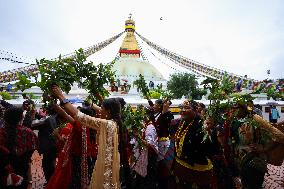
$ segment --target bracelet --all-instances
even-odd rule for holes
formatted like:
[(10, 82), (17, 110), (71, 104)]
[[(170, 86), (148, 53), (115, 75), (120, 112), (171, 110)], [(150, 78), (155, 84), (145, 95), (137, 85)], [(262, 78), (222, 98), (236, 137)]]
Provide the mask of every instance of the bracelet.
[(70, 102), (68, 99), (64, 98), (60, 103), (61, 107), (62, 106)]

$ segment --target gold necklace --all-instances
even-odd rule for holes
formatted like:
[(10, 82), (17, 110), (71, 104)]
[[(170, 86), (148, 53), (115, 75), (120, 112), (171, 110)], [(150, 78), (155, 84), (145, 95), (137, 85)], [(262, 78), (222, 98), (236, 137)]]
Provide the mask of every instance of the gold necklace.
[(188, 125), (182, 132), (183, 126), (184, 128), (185, 121), (183, 121), (180, 127), (179, 127), (177, 132), (175, 136), (175, 145), (177, 157), (180, 157), (182, 153), (183, 149), (183, 145), (185, 137), (188, 131), (190, 126), (192, 125), (194, 120), (189, 124)]

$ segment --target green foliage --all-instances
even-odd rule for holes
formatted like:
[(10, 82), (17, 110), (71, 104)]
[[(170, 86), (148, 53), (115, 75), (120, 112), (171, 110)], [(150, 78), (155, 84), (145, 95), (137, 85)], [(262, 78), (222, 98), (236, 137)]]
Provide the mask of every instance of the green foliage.
[[(253, 105), (252, 101), (255, 99), (249, 94), (244, 94), (234, 93), (234, 83), (229, 80), (225, 75), (221, 81), (209, 78), (203, 81), (204, 88), (210, 91), (209, 98), (211, 102), (207, 110), (207, 116), (212, 119), (213, 119), (216, 125), (223, 125), (225, 121), (229, 121), (232, 128), (233, 123), (240, 123), (240, 125), (247, 125), (253, 128), (254, 130), (260, 128), (261, 132), (257, 138), (258, 142), (261, 144), (266, 144), (271, 138), (270, 134), (263, 130), (259, 126), (258, 122), (255, 121), (252, 116), (253, 114)], [(232, 135), (239, 135), (238, 129), (231, 129), (234, 134)], [(239, 145), (239, 141), (234, 145)], [(209, 137), (206, 135), (205, 139)]]
[(92, 63), (87, 64), (80, 72), (80, 77), (85, 81), (81, 82), (81, 83), (83, 87), (84, 88), (88, 91), (90, 95), (89, 98), (95, 101), (98, 101), (97, 96), (96, 94), (100, 94), (103, 98), (108, 96), (109, 92), (105, 89), (103, 85), (107, 83), (113, 83), (114, 81), (114, 74), (115, 74), (111, 69), (114, 63), (114, 62), (104, 65), (105, 64), (100, 64), (96, 66), (91, 62)]
[(163, 90), (161, 92), (162, 99), (169, 100), (173, 99), (174, 97), (174, 95), (171, 91)]
[(163, 99), (167, 100), (166, 99), (168, 100), (173, 99), (173, 93), (170, 93), (172, 92), (166, 90), (162, 90), (162, 88), (160, 87), (155, 88), (157, 89), (151, 90), (150, 90), (149, 94), (149, 98), (154, 99)]
[(161, 93), (155, 90), (149, 92), (149, 97), (152, 99), (160, 99), (161, 95)]
[(42, 97), (34, 95), (34, 93), (22, 93), (23, 96), (26, 96), (30, 99), (39, 99)]
[(230, 96), (233, 92), (234, 88), (234, 83), (230, 80), (229, 79), (227, 75), (224, 75), (224, 76), (220, 82), (216, 79), (211, 78), (207, 78), (200, 84), (204, 86), (204, 90), (209, 90), (210, 92), (208, 96), (208, 98), (210, 101), (210, 103), (207, 110), (207, 114), (209, 117), (214, 119), (216, 123), (223, 123), (225, 118), (225, 114), (224, 113), (229, 110), (232, 106), (232, 102), (230, 100)]
[(17, 97), (14, 93), (11, 97), (13, 99), (18, 99), (18, 95)]
[(229, 80), (228, 76), (226, 75), (225, 74), (221, 81), (219, 81), (216, 79), (208, 78), (204, 80), (201, 84), (204, 85), (204, 89), (210, 91), (210, 93), (208, 97), (209, 100), (211, 100), (215, 101), (228, 99), (230, 94), (232, 94), (235, 86), (233, 81)]
[(108, 91), (104, 88), (104, 84), (114, 82), (114, 73), (111, 69), (113, 65), (113, 62), (105, 65), (104, 64), (100, 64), (96, 66), (93, 62), (85, 63), (86, 59), (83, 49), (79, 49), (76, 53), (76, 56), (73, 58), (62, 58), (61, 55), (55, 60), (47, 60), (45, 59), (37, 60), (37, 64), (39, 72), (38, 74), (33, 75), (36, 81), (35, 83), (31, 83), (31, 81), (25, 76), (20, 75), (20, 81), (16, 84), (22, 91), (33, 86), (39, 86), (44, 93), (44, 101), (50, 101), (51, 99), (47, 97), (50, 91), (52, 85), (58, 85), (65, 93), (69, 93), (73, 84), (76, 82), (82, 85), (89, 93), (92, 100), (98, 100), (96, 94), (100, 94), (103, 98), (109, 95)]
[(265, 88), (265, 84), (263, 83), (259, 84), (261, 85), (251, 94), (259, 94), (263, 92)]
[(12, 98), (11, 94), (7, 92), (0, 92), (0, 96), (2, 96), (2, 99), (5, 100), (11, 100)]
[(75, 67), (74, 60), (69, 58), (65, 59), (62, 59), (60, 54), (57, 60), (50, 60), (42, 59), (39, 61), (37, 61), (37, 63), (39, 70), (40, 81), (37, 82), (37, 86), (39, 86), (44, 93), (49, 93), (52, 85), (57, 84), (64, 92), (68, 93), (71, 89), (72, 86), (74, 82), (78, 81), (79, 79), (76, 74), (77, 74), (76, 71)]
[(267, 97), (268, 100), (271, 98), (275, 100), (282, 100), (284, 97), (284, 95), (282, 91), (280, 91), (276, 90), (276, 87), (274, 86), (272, 86), (266, 89)]
[(150, 97), (149, 90), (149, 89), (146, 82), (144, 78), (145, 77), (140, 74), (139, 77), (140, 78), (134, 81), (134, 85), (136, 85), (138, 90), (141, 91), (142, 95), (143, 93), (144, 98), (148, 98), (147, 99)]
[(232, 94), (231, 97), (233, 97), (233, 101), (234, 103), (242, 106), (246, 106), (250, 105), (250, 104), (255, 98), (253, 97), (249, 94), (245, 94), (241, 95), (236, 93), (237, 94)]
[(146, 111), (145, 111), (143, 106), (142, 105), (138, 105), (136, 110), (135, 112), (129, 104), (124, 110), (123, 113), (124, 120), (123, 125), (124, 128), (126, 128), (131, 138), (135, 137), (138, 140), (139, 146), (143, 146), (143, 141), (142, 143), (143, 135), (142, 130), (145, 117), (146, 117)]
[(25, 90), (30, 88), (35, 85), (35, 84), (31, 82), (28, 78), (20, 73), (18, 73), (18, 77), (19, 81), (15, 83), (16, 87), (16, 90), (21, 90), (23, 92)]
[(200, 89), (198, 87), (198, 81), (197, 83), (196, 78), (194, 75), (187, 73), (177, 73), (172, 75), (171, 75), (170, 79), (167, 84), (167, 89), (173, 94), (173, 98), (179, 99), (180, 98), (183, 96), (187, 97), (185, 98), (196, 99), (201, 99), (203, 95), (207, 94), (206, 93), (206, 90)]

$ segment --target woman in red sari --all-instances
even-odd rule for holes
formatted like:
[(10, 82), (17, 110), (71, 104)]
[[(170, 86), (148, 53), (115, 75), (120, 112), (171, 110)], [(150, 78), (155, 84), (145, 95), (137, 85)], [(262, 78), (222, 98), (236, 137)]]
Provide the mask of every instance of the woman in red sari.
[[(102, 119), (92, 117), (78, 111), (64, 96), (60, 88), (55, 85), (52, 89), (53, 95), (61, 101), (65, 111), (75, 120), (72, 133), (66, 142), (62, 152), (60, 155), (56, 171), (54, 175), (48, 184), (48, 188), (58, 188), (62, 189), (70, 187), (69, 186), (72, 175), (67, 173), (72, 171), (72, 163), (70, 160), (71, 154), (70, 156), (71, 149), (76, 151), (75, 143), (80, 145), (80, 140), (79, 143), (74, 135), (74, 130), (78, 129), (78, 130), (82, 129), (81, 142), (82, 140), (82, 161), (81, 188), (88, 188), (88, 181), (84, 179), (87, 171), (84, 167), (85, 155), (88, 151), (87, 144), (86, 135), (87, 131), (86, 127), (96, 130), (98, 133), (98, 153), (96, 162), (89, 188), (94, 189), (101, 189), (105, 188), (116, 189), (120, 188), (119, 173), (119, 169), (120, 163), (119, 163), (118, 140), (118, 127), (121, 123), (121, 108), (119, 102), (114, 99), (107, 99), (103, 101), (102, 106), (101, 115)], [(91, 148), (90, 151), (94, 151)]]
[[(62, 138), (58, 142), (58, 147), (60, 151), (57, 165), (56, 170), (50, 181), (48, 183), (47, 188), (58, 188), (62, 189), (67, 188), (72, 188), (76, 189), (83, 188), (84, 185), (88, 185), (92, 172), (96, 158), (97, 151), (95, 144), (91, 142), (90, 137), (90, 132), (89, 128), (82, 128), (80, 124), (71, 117), (59, 106), (56, 103), (53, 107), (54, 109), (60, 116), (65, 118), (69, 123), (56, 134), (58, 138)], [(64, 182), (61, 181), (64, 179)]]

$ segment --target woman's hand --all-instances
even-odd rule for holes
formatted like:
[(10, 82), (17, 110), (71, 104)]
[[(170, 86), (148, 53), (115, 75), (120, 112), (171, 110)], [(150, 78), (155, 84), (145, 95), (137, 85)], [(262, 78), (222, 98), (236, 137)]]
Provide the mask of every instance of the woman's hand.
[(100, 93), (96, 93), (95, 95), (98, 99), (101, 103), (104, 99), (103, 97)]
[(61, 100), (63, 100), (65, 98), (62, 91), (58, 86), (54, 85), (52, 87), (52, 95)]

